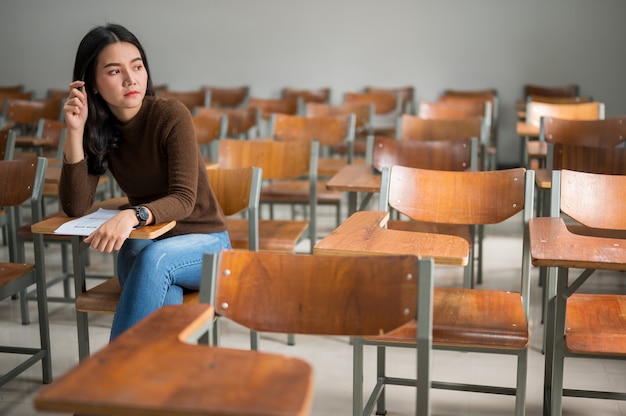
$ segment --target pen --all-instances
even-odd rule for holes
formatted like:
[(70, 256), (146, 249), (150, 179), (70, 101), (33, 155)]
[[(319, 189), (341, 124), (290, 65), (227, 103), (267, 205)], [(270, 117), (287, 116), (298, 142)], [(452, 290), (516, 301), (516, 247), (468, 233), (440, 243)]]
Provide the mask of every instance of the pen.
[[(81, 75), (81, 76), (80, 80), (84, 82), (85, 78), (85, 71), (83, 71)], [(76, 88), (80, 91), (82, 91), (83, 87), (81, 86)]]

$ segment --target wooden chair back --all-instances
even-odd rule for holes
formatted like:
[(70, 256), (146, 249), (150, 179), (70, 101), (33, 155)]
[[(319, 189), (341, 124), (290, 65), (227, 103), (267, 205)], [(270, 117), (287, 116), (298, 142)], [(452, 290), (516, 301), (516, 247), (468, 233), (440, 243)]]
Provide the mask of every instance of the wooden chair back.
[(559, 86), (550, 86), (531, 84), (525, 84), (523, 90), (523, 96), (525, 99), (529, 96), (534, 95), (550, 97), (577, 97), (579, 94), (579, 86), (576, 84), (570, 84)]
[(393, 92), (345, 92), (344, 97), (343, 104), (373, 104), (374, 108), (374, 114), (379, 116), (382, 115), (390, 115), (399, 116), (402, 112), (402, 98), (400, 95)]
[(564, 169), (591, 173), (621, 175), (626, 175), (626, 148), (622, 147), (614, 148), (581, 146), (559, 143), (555, 143), (553, 149), (552, 166), (548, 168), (555, 170), (560, 170)]
[(427, 119), (415, 116), (404, 114), (400, 120), (400, 125), (398, 129), (398, 138), (404, 140), (449, 140), (466, 139), (474, 137), (479, 140), (483, 137), (485, 127), (481, 117), (446, 119)]
[(270, 253), (233, 250), (205, 256), (205, 268), (202, 275), (200, 301), (215, 305), (217, 314), (256, 331), (325, 335), (349, 335), (354, 336), (377, 335), (399, 327), (417, 316), (417, 299), (419, 276), (419, 259), (414, 256), (347, 256)]
[(297, 102), (299, 111), (297, 113), (303, 115), (306, 104), (311, 103), (330, 104), (331, 96), (331, 89), (327, 87), (315, 89), (300, 89), (287, 87), (282, 89), (281, 94), (281, 98), (285, 99), (289, 99)]
[(559, 104), (568, 104), (585, 103), (594, 101), (592, 96), (583, 96), (561, 97), (546, 96), (534, 95), (530, 95), (527, 97), (527, 101), (532, 101), (548, 103)]
[(11, 99), (28, 100), (32, 100), (34, 96), (34, 91), (4, 91), (0, 90), (0, 111), (2, 111), (6, 100)]
[(418, 116), (422, 118), (432, 119), (436, 118), (440, 119), (455, 118), (480, 117), (488, 121), (490, 125), (492, 111), (490, 102), (480, 99), (472, 100), (464, 99), (449, 98), (437, 102), (421, 101), (418, 106)]
[(383, 177), (383, 184), (388, 183), (389, 188), (381, 191), (381, 196), (390, 206), (412, 219), (436, 223), (477, 225), (482, 224), (493, 224), (501, 222), (524, 210), (526, 189), (525, 168), (519, 168), (490, 171), (464, 172), (438, 171), (398, 166), (394, 166), (388, 171), (389, 179)]
[(0, 86), (0, 92), (4, 92), (15, 93), (23, 92), (25, 88), (23, 84), (18, 84), (16, 85), (6, 85)]
[(393, 94), (400, 99), (402, 110), (403, 113), (414, 114), (415, 112), (415, 89), (413, 86), (395, 87), (366, 86), (364, 89), (364, 93), (389, 93)]
[(258, 139), (245, 141), (226, 138), (220, 140), (218, 162), (220, 168), (236, 168), (254, 166), (262, 168), (263, 180), (286, 179), (292, 179), (310, 175), (311, 143), (302, 141), (280, 142), (270, 139)]
[(296, 115), (298, 111), (297, 102), (289, 99), (269, 99), (254, 97), (248, 99), (248, 106), (259, 110), (260, 118), (263, 120), (269, 120), (273, 113)]
[(42, 139), (47, 139), (51, 141), (44, 146), (44, 155), (49, 158), (49, 163), (53, 162), (58, 163), (63, 161), (63, 150), (66, 132), (66, 123), (62, 121), (50, 119), (40, 119), (37, 127), (36, 136)]
[(257, 109), (249, 107), (241, 108), (233, 108), (199, 107), (195, 109), (195, 115), (200, 116), (207, 114), (212, 116), (217, 115), (221, 116), (224, 115), (227, 117), (227, 127), (225, 137), (236, 138), (249, 138), (253, 134), (258, 137), (260, 133), (257, 123), (259, 117)]
[[(232, 247), (238, 249), (247, 249), (255, 251), (259, 250), (259, 201), (262, 176), (261, 168), (256, 167), (232, 168), (231, 169), (207, 168), (207, 173), (211, 187), (224, 213), (227, 217), (227, 221)], [(243, 213), (245, 218), (232, 218), (237, 214)]]
[(13, 120), (21, 129), (21, 134), (28, 134), (34, 132), (40, 119), (62, 120), (62, 105), (63, 99), (58, 98), (53, 99), (35, 100), (13, 99), (6, 100), (3, 110), (3, 116), (6, 121)]
[(69, 93), (67, 88), (49, 88), (46, 92), (46, 98), (49, 99), (65, 99), (68, 95)]
[(342, 104), (338, 105), (309, 102), (305, 107), (304, 115), (308, 117), (323, 117), (340, 115), (353, 114), (355, 115), (355, 138), (364, 138), (368, 135), (373, 133), (372, 121), (374, 117), (374, 104), (370, 103), (356, 104)]
[(217, 155), (217, 143), (221, 138), (226, 137), (228, 119), (226, 115), (210, 114), (204, 113), (200, 115), (198, 114), (192, 116), (196, 140), (200, 148), (200, 150), (207, 163), (215, 163)]
[(247, 100), (250, 93), (250, 86), (246, 85), (231, 87), (205, 86), (202, 88), (210, 93), (209, 102), (211, 103), (211, 107), (218, 108), (235, 108), (247, 106)]
[(535, 126), (540, 127), (540, 123), (541, 117), (550, 117), (573, 120), (595, 120), (604, 118), (605, 108), (604, 103), (598, 102), (594, 102), (574, 104), (557, 104), (537, 102), (532, 101), (527, 103), (526, 108), (526, 122)]
[(196, 107), (210, 107), (210, 93), (203, 89), (192, 91), (179, 91), (167, 89), (157, 91), (158, 96), (165, 98), (174, 98), (178, 100), (182, 103), (193, 113)]
[(354, 138), (355, 120), (354, 115), (341, 115), (331, 116), (309, 117), (281, 114), (273, 114), (271, 120), (271, 134), (276, 140), (283, 141), (308, 141), (317, 140), (321, 146), (331, 146)]
[(372, 142), (372, 155), (371, 164), (378, 172), (382, 172), (383, 168), (398, 165), (425, 169), (457, 171), (476, 170), (477, 162), (477, 139), (426, 141), (406, 141), (378, 136), (368, 140)]
[(626, 116), (620, 116), (603, 119), (587, 120), (571, 120), (552, 117), (542, 117), (541, 121), (540, 136), (540, 140), (544, 140), (550, 143), (561, 143), (573, 145), (595, 147), (607, 147), (612, 148), (626, 141)]

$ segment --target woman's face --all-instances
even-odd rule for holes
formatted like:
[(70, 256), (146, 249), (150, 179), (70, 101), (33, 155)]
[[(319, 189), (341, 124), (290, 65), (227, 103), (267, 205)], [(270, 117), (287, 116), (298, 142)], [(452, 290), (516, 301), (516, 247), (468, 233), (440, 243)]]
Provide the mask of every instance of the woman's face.
[(95, 73), (96, 91), (107, 103), (111, 111), (120, 121), (125, 122), (131, 119), (139, 112), (146, 92), (148, 76), (139, 51), (137, 47), (130, 43), (124, 42), (116, 42), (105, 47), (100, 53), (97, 59)]

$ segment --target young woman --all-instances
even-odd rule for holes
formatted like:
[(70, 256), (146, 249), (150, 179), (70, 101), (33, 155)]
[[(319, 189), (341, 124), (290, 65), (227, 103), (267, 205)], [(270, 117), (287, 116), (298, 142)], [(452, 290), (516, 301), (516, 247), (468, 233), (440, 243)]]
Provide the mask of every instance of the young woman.
[[(64, 212), (70, 216), (81, 216), (93, 205), (98, 176), (109, 170), (129, 200), (130, 206), (106, 222), (83, 241), (102, 252), (118, 251), (118, 276), (123, 290), (114, 318), (111, 334), (111, 340), (162, 305), (182, 303), (183, 289), (199, 289), (203, 253), (220, 251), (231, 247), (223, 213), (210, 187), (202, 158), (198, 149), (190, 113), (184, 105), (174, 99), (165, 99), (154, 96), (147, 59), (143, 48), (136, 37), (124, 27), (113, 24), (92, 28), (82, 40), (77, 51), (69, 95), (64, 107), (67, 130), (64, 161), (60, 185), (60, 199)], [(176, 220), (176, 227), (156, 240), (128, 239), (130, 231), (141, 226)]]

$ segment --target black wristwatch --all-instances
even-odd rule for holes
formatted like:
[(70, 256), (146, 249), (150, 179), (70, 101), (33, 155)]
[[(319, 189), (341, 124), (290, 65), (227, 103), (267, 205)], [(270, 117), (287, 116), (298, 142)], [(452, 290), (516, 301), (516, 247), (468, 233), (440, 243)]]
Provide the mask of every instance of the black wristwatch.
[(133, 206), (130, 208), (135, 210), (136, 218), (138, 219), (139, 223), (135, 228), (136, 229), (143, 227), (146, 223), (149, 218), (149, 213), (148, 209), (142, 206)]

